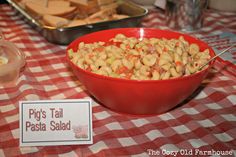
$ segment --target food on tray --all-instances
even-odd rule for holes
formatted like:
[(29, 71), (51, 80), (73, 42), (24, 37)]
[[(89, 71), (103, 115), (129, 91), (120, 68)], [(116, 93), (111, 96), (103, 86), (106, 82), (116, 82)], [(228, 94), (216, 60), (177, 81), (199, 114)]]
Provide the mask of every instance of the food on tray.
[(70, 27), (78, 26), (87, 24), (88, 23), (84, 20), (77, 19), (75, 20), (69, 21), (67, 26)]
[(117, 13), (117, 9), (118, 5), (115, 0), (47, 0), (49, 1), (43, 0), (16, 0), (19, 5), (24, 8), (27, 12), (35, 17), (44, 25), (50, 26), (58, 28), (63, 27), (70, 27), (101, 22), (105, 21), (121, 19), (129, 17), (128, 15), (124, 15)]
[(86, 16), (94, 13), (100, 10), (99, 5), (97, 1), (98, 0), (68, 0), (70, 1), (72, 5), (76, 6), (78, 9), (79, 14), (84, 15)]
[(57, 28), (66, 26), (71, 27), (76, 26), (88, 24), (83, 20), (78, 20), (80, 19), (76, 20), (70, 21), (64, 18), (56, 16), (50, 15), (44, 15), (43, 18), (44, 23), (47, 25), (54, 26), (52, 27), (57, 27)]
[(101, 22), (104, 21), (112, 20), (116, 19), (115, 20), (129, 17), (126, 15), (120, 15), (116, 14), (116, 9), (117, 5), (113, 5), (113, 6), (101, 9), (100, 11), (95, 13), (96, 14), (93, 14), (87, 18), (85, 19), (88, 24), (91, 23)]
[(25, 6), (26, 10), (27, 10), (33, 14), (41, 16), (44, 15), (53, 15), (57, 16), (66, 17), (68, 15), (73, 13), (76, 9), (76, 7), (74, 6), (70, 6), (70, 2), (61, 0), (53, 1), (48, 1), (47, 7), (44, 0), (38, 1), (33, 0), (31, 1), (27, 1), (25, 4)]
[(56, 16), (50, 15), (44, 15), (43, 18), (44, 23), (47, 25), (49, 25), (55, 27), (62, 27), (67, 25), (68, 24), (68, 20), (64, 18)]
[(207, 62), (211, 58), (209, 52), (209, 48), (201, 51), (198, 45), (194, 43), (190, 43), (181, 36), (177, 39), (155, 38), (146, 38), (140, 39), (133, 37), (127, 37), (122, 34), (118, 34), (107, 43), (103, 42), (85, 43), (83, 42), (79, 43), (78, 49), (75, 53), (71, 48), (68, 53), (70, 58), (72, 62), (81, 68), (97, 74), (113, 77), (120, 78), (132, 79), (137, 80), (161, 80), (189, 75), (195, 73), (199, 71), (199, 67)]

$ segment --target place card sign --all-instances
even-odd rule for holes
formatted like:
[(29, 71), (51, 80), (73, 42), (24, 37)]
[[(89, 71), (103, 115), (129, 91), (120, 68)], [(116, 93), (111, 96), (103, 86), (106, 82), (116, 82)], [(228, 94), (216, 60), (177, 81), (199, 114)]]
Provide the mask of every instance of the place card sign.
[(93, 143), (92, 132), (92, 99), (79, 99), (77, 100), (57, 100), (35, 101), (22, 101), (19, 103), (20, 115), (19, 119), (20, 123), (20, 146), (34, 146), (57, 145), (68, 145), (91, 144)]

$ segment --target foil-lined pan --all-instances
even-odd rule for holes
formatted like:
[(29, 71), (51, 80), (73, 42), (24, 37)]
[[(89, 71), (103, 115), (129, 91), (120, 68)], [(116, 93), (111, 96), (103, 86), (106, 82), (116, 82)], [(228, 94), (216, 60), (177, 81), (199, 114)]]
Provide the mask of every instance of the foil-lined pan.
[(136, 27), (140, 26), (141, 20), (148, 12), (148, 10), (142, 7), (130, 2), (126, 1), (120, 1), (119, 6), (118, 4), (117, 12), (121, 14), (125, 14), (129, 16), (128, 18), (116, 20), (107, 21), (90, 24), (83, 25), (72, 27), (57, 28), (53, 27), (47, 26), (40, 22), (40, 20), (35, 17), (31, 15), (21, 7), (18, 3), (13, 0), (7, 0), (12, 7), (22, 14), (24, 19), (35, 29), (41, 33), (48, 41), (56, 44), (65, 45), (69, 44), (71, 42), (78, 37), (83, 35), (97, 31), (108, 29), (117, 28), (132, 27)]

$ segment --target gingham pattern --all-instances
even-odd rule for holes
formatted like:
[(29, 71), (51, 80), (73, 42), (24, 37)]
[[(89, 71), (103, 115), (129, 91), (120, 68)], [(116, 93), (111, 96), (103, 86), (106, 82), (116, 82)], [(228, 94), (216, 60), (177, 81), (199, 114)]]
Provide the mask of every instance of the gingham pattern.
[[(93, 107), (93, 123), (94, 143), (91, 145), (71, 146), (19, 147), (19, 112), (18, 101), (23, 100), (64, 99), (72, 99), (89, 97), (85, 89), (77, 80), (65, 62), (65, 47), (56, 45), (49, 43), (38, 33), (28, 25), (7, 5), (0, 5), (0, 27), (7, 40), (13, 42), (26, 54), (27, 64), (24, 70), (22, 71), (16, 87), (12, 88), (0, 88), (0, 156), (44, 156), (55, 157), (94, 156), (98, 157), (103, 156), (134, 156), (138, 157), (153, 156), (165, 156), (165, 150), (172, 151), (178, 151), (178, 156), (185, 151), (192, 151), (194, 156), (199, 155), (199, 152), (208, 151), (229, 151), (236, 156), (236, 89), (236, 72), (229, 71), (224, 66), (224, 62), (216, 62), (217, 70), (213, 69), (198, 89), (190, 98), (171, 111), (160, 115), (146, 117), (130, 116), (117, 113), (107, 109), (94, 102)], [(225, 30), (235, 33), (235, 14), (229, 13), (219, 13), (209, 11), (205, 16), (208, 20), (203, 30), (197, 32), (197, 34), (202, 36)], [(144, 25), (154, 27), (162, 21), (165, 15), (152, 12), (144, 20)], [(192, 154), (184, 154), (188, 157)], [(236, 69), (232, 65), (231, 69)], [(201, 156), (209, 156), (205, 154)]]
[(229, 53), (225, 53), (219, 57), (225, 61), (228, 61), (233, 63), (236, 64), (236, 34), (231, 33), (227, 32), (223, 32), (223, 33), (215, 35), (214, 35), (203, 37), (201, 39), (207, 42), (210, 46), (214, 47), (216, 53), (220, 53), (222, 50), (227, 48), (231, 46), (231, 45), (235, 45), (235, 47), (234, 47), (227, 52)]

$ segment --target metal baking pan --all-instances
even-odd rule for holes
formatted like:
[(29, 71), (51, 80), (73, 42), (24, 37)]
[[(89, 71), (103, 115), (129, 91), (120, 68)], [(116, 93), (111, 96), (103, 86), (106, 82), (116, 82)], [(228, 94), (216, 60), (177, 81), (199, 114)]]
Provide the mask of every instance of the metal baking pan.
[(148, 10), (137, 5), (133, 3), (125, 1), (121, 1), (117, 9), (117, 12), (121, 14), (125, 14), (131, 16), (129, 17), (124, 19), (108, 21), (91, 24), (65, 28), (56, 28), (43, 25), (40, 21), (36, 19), (25, 11), (22, 7), (17, 4), (14, 0), (7, 0), (12, 7), (13, 7), (22, 14), (27, 21), (32, 27), (38, 31), (50, 42), (57, 44), (66, 45), (68, 44), (78, 37), (83, 35), (86, 34), (97, 31), (102, 30), (114, 28), (129, 27), (136, 27), (140, 25), (142, 17), (144, 17), (148, 12)]

